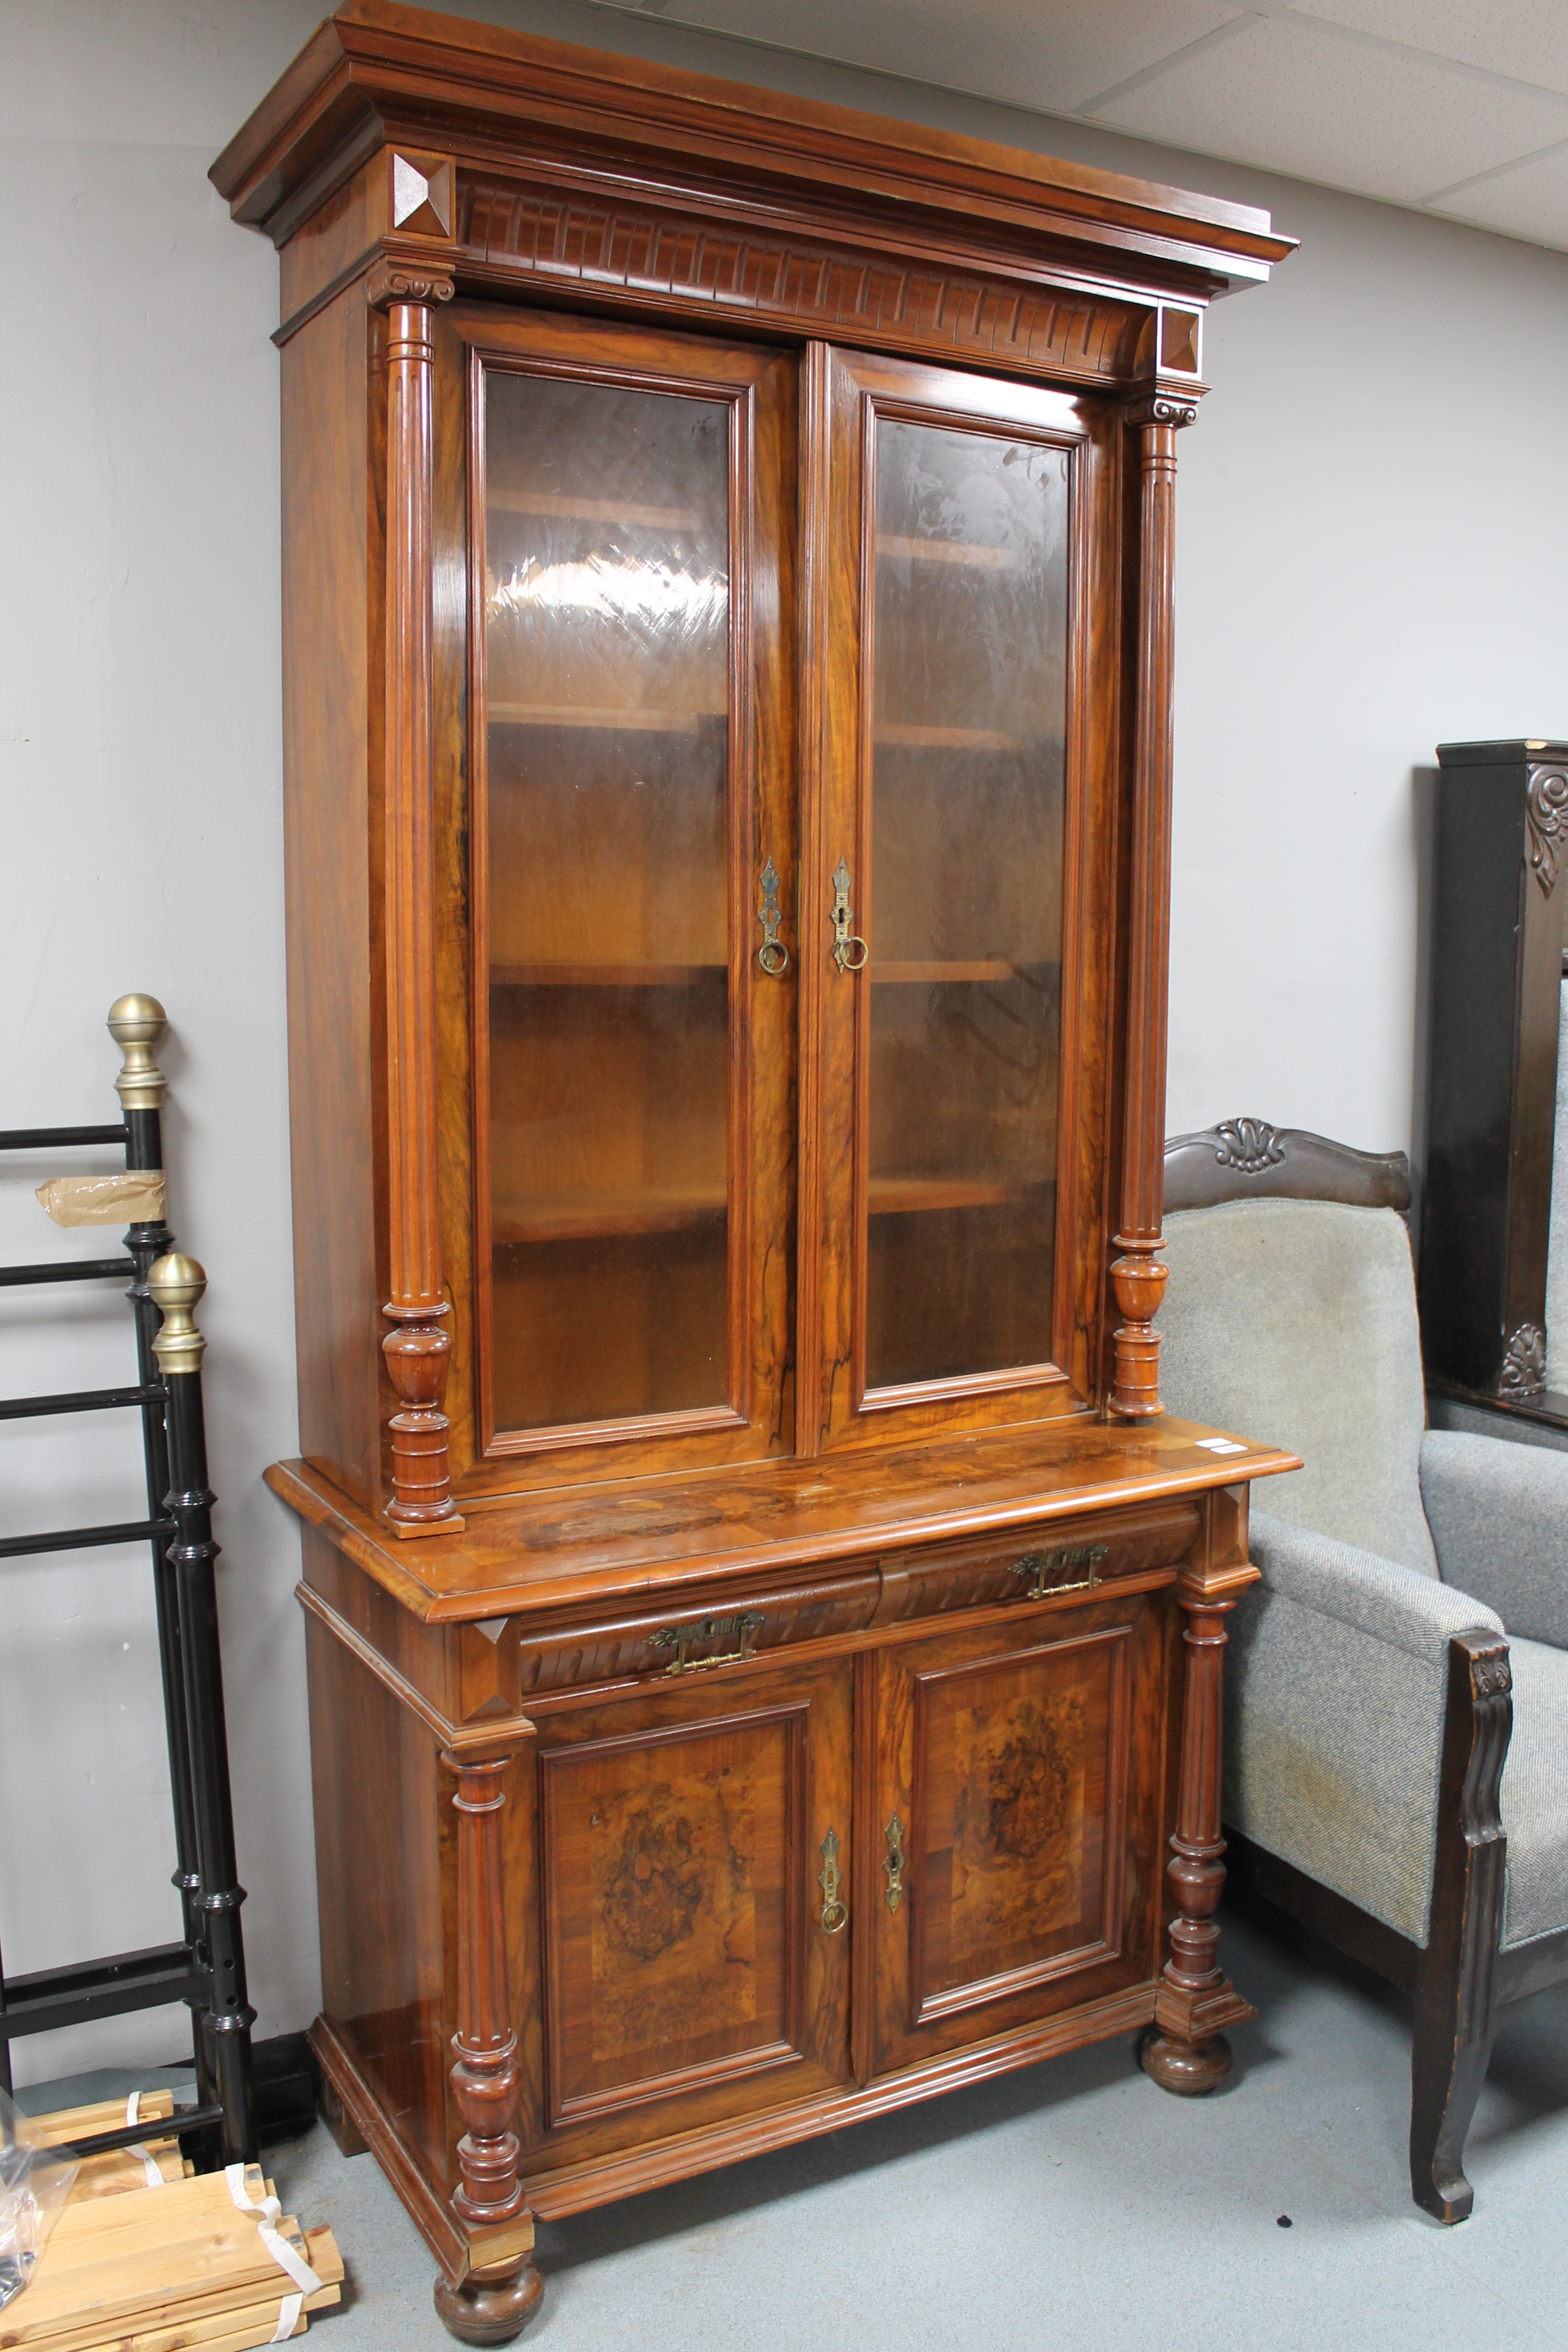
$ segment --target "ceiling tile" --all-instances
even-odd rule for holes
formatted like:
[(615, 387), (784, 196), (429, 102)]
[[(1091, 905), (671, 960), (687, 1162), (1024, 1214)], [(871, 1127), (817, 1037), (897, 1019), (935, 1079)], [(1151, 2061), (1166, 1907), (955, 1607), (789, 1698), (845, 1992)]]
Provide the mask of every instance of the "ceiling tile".
[(662, 20), (716, 30), (1035, 109), (1068, 111), (1237, 17), (1236, 0), (1120, 0), (1112, 6), (1087, 7), (1081, 0), (795, 0), (782, 16), (775, 0), (675, 0), (654, 10)]
[(1313, 16), (1557, 91), (1568, 91), (1568, 8), (1562, 0), (1508, 0), (1504, 6), (1492, 0), (1304, 0), (1295, 14)]
[(1341, 37), (1300, 16), (1250, 20), (1231, 37), (1172, 64), (1157, 77), (1093, 111), (1095, 120), (1143, 136), (1397, 202), (1413, 203), (1443, 187), (1568, 136), (1568, 102), (1490, 86), (1436, 63), (1428, 64)]
[(1443, 215), (1540, 243), (1568, 249), (1568, 152), (1559, 152), (1459, 193), (1432, 207)]

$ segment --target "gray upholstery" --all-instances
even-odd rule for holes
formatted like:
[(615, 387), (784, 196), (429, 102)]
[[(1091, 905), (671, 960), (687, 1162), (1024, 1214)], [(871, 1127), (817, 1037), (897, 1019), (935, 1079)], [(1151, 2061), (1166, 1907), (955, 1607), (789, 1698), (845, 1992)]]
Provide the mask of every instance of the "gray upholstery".
[(1421, 1488), (1443, 1579), (1447, 1584), (1482, 1599), (1499, 1612), (1512, 1637), (1568, 1647), (1568, 1456), (1488, 1437), (1434, 1430), (1426, 1436), (1421, 1454)]
[(1568, 1652), (1510, 1635), (1510, 1657), (1513, 1677), (1513, 1728), (1501, 1786), (1501, 1814), (1508, 1844), (1503, 1944), (1510, 1947), (1568, 1926)]
[(1250, 1543), (1263, 1580), (1236, 1608), (1227, 1662), (1225, 1817), (1236, 1829), (1419, 1944), (1427, 1939), (1449, 1636), (1468, 1629), (1509, 1630), (1514, 1680), (1513, 1729), (1500, 1794), (1508, 1852), (1504, 1944), (1511, 1946), (1568, 1927), (1568, 1456), (1457, 1429), (1424, 1433), (1419, 1344), (1407, 1236), (1394, 1213), (1262, 1200), (1173, 1215), (1166, 1223), (1172, 1283), (1162, 1315), (1161, 1391), (1169, 1411), (1293, 1448), (1308, 1468), (1255, 1489)]
[(1553, 1160), (1546, 1297), (1547, 1335), (1547, 1386), (1561, 1392), (1568, 1389), (1568, 982), (1563, 982), (1561, 994)]
[(1272, 1518), (1254, 1508), (1249, 1549), (1264, 1580), (1242, 1600), (1231, 1620), (1224, 1817), (1241, 1832), (1417, 1942), (1426, 1941), (1434, 1857), (1437, 1775), (1449, 1636), (1477, 1626), (1502, 1630), (1495, 1614), (1436, 1580), (1312, 1531)]
[(1258, 1490), (1268, 1513), (1433, 1577), (1438, 1572), (1420, 1496), (1419, 1467), (1425, 1409), (1413, 1273), (1406, 1229), (1395, 1213), (1315, 1202), (1258, 1200), (1174, 1214), (1164, 1221), (1170, 1286), (1162, 1315), (1161, 1396), (1171, 1412), (1291, 1448), (1307, 1466)]

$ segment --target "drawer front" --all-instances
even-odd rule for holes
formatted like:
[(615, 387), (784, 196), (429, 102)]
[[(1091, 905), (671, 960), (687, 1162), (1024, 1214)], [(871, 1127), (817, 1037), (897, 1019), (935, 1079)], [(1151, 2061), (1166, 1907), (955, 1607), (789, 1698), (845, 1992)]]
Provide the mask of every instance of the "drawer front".
[(1189, 1503), (1081, 1517), (1037, 1528), (896, 1551), (828, 1569), (809, 1581), (725, 1587), (687, 1605), (637, 1609), (574, 1622), (499, 1619), (459, 1628), (464, 1718), (514, 1712), (548, 1695), (634, 1681), (656, 1684), (957, 1612), (1016, 1605), (1021, 1611), (1093, 1593), (1172, 1566), (1185, 1555), (1198, 1534), (1200, 1513)]
[(1187, 1503), (1154, 1510), (1102, 1515), (1050, 1527), (889, 1554), (879, 1563), (881, 1593), (874, 1622), (878, 1629), (959, 1610), (1059, 1600), (1064, 1594), (1085, 1594), (1174, 1564), (1186, 1555), (1201, 1525), (1197, 1509)]
[(727, 1597), (710, 1605), (646, 1612), (587, 1628), (518, 1637), (517, 1681), (519, 1702), (525, 1706), (531, 1695), (631, 1678), (674, 1681), (711, 1669), (863, 1630), (875, 1617), (880, 1589), (875, 1570), (859, 1563), (823, 1581)]

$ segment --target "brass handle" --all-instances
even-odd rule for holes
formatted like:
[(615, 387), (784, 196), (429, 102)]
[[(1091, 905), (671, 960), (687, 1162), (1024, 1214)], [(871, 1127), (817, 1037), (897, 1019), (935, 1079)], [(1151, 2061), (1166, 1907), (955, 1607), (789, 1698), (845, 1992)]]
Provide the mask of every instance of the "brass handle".
[(763, 941), (758, 950), (758, 961), (763, 970), (771, 976), (781, 977), (788, 968), (790, 952), (780, 938), (781, 922), (778, 899), (779, 876), (771, 856), (763, 867), (760, 877), (761, 898), (758, 911), (763, 932)]
[[(1100, 1582), (1099, 1568), (1108, 1556), (1108, 1547), (1102, 1544), (1026, 1554), (1010, 1567), (1009, 1573), (1016, 1577), (1033, 1576), (1026, 1598), (1037, 1599), (1095, 1588)], [(1060, 1580), (1062, 1570), (1087, 1567), (1089, 1574), (1075, 1580)]]
[(907, 1864), (903, 1827), (899, 1813), (895, 1811), (885, 1832), (888, 1853), (883, 1867), (888, 1882), (886, 1897), (889, 1912), (896, 1914), (904, 1895), (903, 1873)]
[(854, 972), (863, 968), (868, 959), (868, 943), (853, 933), (853, 917), (849, 903), (851, 878), (846, 860), (841, 856), (833, 878), (835, 895), (832, 914), (834, 929), (833, 960), (840, 972)]
[[(729, 1617), (711, 1617), (661, 1628), (649, 1638), (649, 1647), (656, 1652), (675, 1651), (674, 1660), (665, 1668), (667, 1677), (731, 1664), (747, 1662), (754, 1656), (754, 1643), (766, 1621), (762, 1612), (749, 1612)], [(736, 1639), (739, 1648), (693, 1659), (687, 1654), (690, 1643)]]
[(824, 1932), (831, 1936), (840, 1931), (847, 1921), (847, 1906), (840, 1898), (841, 1874), (838, 1866), (839, 1842), (834, 1830), (830, 1825), (821, 1845), (823, 1866), (819, 1881), (823, 1897), (819, 1923)]

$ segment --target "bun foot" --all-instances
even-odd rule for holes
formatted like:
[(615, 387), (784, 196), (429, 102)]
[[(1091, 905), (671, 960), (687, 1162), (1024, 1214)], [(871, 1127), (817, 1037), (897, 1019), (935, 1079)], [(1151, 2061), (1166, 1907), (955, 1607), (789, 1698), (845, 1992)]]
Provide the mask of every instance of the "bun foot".
[(531, 2260), (480, 2273), (472, 2273), (456, 2287), (443, 2276), (437, 2279), (434, 2292), (435, 2310), (449, 2332), (461, 2342), (478, 2347), (510, 2343), (536, 2314), (542, 2295), (542, 2278)]
[(1197, 2046), (1151, 2028), (1139, 2043), (1138, 2057), (1142, 2068), (1163, 2090), (1181, 2096), (1199, 2096), (1213, 2091), (1229, 2075), (1233, 2063), (1231, 2049), (1224, 2035), (1217, 2034)]

